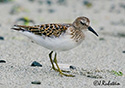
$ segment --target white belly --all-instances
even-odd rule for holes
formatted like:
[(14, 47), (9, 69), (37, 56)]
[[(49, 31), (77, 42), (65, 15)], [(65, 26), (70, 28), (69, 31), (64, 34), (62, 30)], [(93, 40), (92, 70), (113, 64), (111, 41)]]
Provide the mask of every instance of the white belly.
[(63, 51), (71, 49), (79, 45), (82, 41), (81, 39), (79, 42), (74, 41), (76, 40), (71, 39), (71, 35), (67, 35), (66, 33), (61, 35), (62, 36), (56, 37), (52, 37), (54, 38), (42, 36), (36, 35), (32, 33), (28, 32), (23, 32), (23, 34), (27, 36), (33, 40), (40, 45), (48, 49), (55, 51)]

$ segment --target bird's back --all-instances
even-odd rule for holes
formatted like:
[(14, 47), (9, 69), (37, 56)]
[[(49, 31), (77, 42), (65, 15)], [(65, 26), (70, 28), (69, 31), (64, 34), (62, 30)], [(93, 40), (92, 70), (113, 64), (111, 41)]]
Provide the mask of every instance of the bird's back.
[(25, 31), (31, 32), (32, 33), (36, 35), (50, 37), (58, 37), (64, 32), (68, 29), (69, 26), (70, 28), (71, 24), (43, 24), (41, 25), (30, 26), (18, 25), (14, 25), (14, 28), (11, 29), (13, 29), (24, 32)]

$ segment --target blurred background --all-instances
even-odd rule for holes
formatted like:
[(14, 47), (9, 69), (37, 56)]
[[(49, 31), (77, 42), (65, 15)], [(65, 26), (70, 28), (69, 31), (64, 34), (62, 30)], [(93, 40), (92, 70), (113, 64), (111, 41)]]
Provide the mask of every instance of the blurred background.
[[(11, 30), (14, 24), (29, 25), (49, 23), (72, 23), (77, 17), (82, 16), (87, 16), (90, 20), (90, 24), (99, 35), (98, 39), (91, 33), (86, 32), (87, 36), (86, 38), (86, 42), (84, 42), (77, 48), (75, 48), (70, 51), (59, 53), (58, 58), (59, 56), (58, 62), (62, 63), (71, 64), (80, 68), (87, 69), (94, 69), (98, 68), (102, 70), (105, 69), (118, 71), (125, 73), (125, 0), (0, 0), (0, 60), (5, 60), (0, 62), (8, 62), (5, 64), (0, 64), (0, 86), (8, 85), (8, 84), (13, 86), (8, 88), (17, 88), (17, 86), (22, 86), (19, 88), (32, 88), (30, 87), (21, 87), (27, 85), (29, 86), (29, 82), (33, 80), (40, 80), (45, 86), (49, 86), (48, 88), (53, 88), (51, 86), (57, 87), (57, 83), (59, 88), (66, 88), (65, 86), (69, 86), (67, 88), (77, 86), (77, 88), (83, 88), (83, 84), (87, 88), (93, 88), (92, 82), (93, 83), (92, 79), (88, 79), (82, 76), (76, 76), (79, 78), (73, 79), (63, 78), (62, 82), (62, 77), (58, 76), (53, 71), (53, 73), (49, 70), (51, 65), (48, 56), (48, 54), (50, 51), (34, 43), (30, 43), (31, 40), (19, 33)], [(33, 61), (39, 61), (43, 66), (43, 68), (31, 68), (30, 65)], [(115, 75), (114, 79), (112, 76), (106, 76), (109, 74), (106, 74), (105, 78), (109, 78), (111, 80), (117, 79), (118, 83), (119, 81)], [(124, 76), (120, 83), (125, 85), (124, 80)], [(45, 88), (44, 86), (39, 88)], [(92, 85), (92, 87), (89, 86)], [(31, 87), (34, 88), (36, 87)]]
[[(91, 22), (91, 25), (97, 30), (101, 31), (105, 29), (105, 30), (109, 31), (116, 30), (115, 32), (119, 31), (119, 30), (123, 31), (122, 30), (125, 25), (125, 1), (123, 0), (82, 0), (0, 0), (0, 29), (2, 31), (9, 30), (14, 24), (18, 24), (29, 25), (47, 23), (70, 23), (74, 21), (77, 17), (81, 16), (85, 16), (89, 18)], [(3, 30), (3, 28), (1, 29), (2, 26), (5, 29)], [(0, 34), (0, 35), (4, 35), (5, 34)], [(122, 36), (125, 36), (123, 33)], [(5, 28), (8, 26), (9, 28)], [(121, 28), (118, 27), (120, 26)]]

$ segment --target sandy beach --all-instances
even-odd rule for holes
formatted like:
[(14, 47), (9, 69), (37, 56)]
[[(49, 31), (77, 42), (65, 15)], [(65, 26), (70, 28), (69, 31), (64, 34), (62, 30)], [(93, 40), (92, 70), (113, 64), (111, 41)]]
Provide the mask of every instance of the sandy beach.
[[(125, 1), (123, 0), (11, 0), (0, 0), (0, 88), (98, 88), (125, 88)], [(32, 40), (23, 35), (18, 32), (11, 29), (14, 24), (31, 25), (41, 24), (46, 23), (72, 23), (78, 16), (85, 16), (89, 18), (91, 22), (90, 24), (99, 35), (99, 37), (97, 37), (93, 34), (88, 31), (86, 34), (86, 39), (82, 43), (82, 44), (75, 48), (71, 50), (63, 52), (59, 52), (57, 58), (60, 68), (70, 71), (69, 75), (74, 73), (75, 77), (64, 77), (66, 76), (61, 77), (58, 72), (51, 70), (51, 64), (48, 55), (51, 51), (37, 44), (32, 42)], [(34, 67), (30, 65), (35, 61), (39, 63), (43, 66), (41, 67), (36, 66)], [(75, 68), (71, 69), (68, 67), (72, 66)], [(26, 20), (31, 21), (31, 22), (24, 21)]]

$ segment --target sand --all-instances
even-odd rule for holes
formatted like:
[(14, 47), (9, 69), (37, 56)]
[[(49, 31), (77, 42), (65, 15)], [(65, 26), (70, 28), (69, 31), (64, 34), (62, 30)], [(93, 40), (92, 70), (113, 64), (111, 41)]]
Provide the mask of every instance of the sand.
[[(32, 0), (34, 1), (26, 0), (13, 0), (15, 1), (4, 3), (0, 3), (0, 36), (4, 38), (4, 40), (0, 40), (0, 60), (5, 60), (7, 63), (0, 63), (0, 88), (94, 88), (98, 87), (103, 88), (125, 88), (125, 52), (124, 54), (125, 48), (125, 0), (89, 0), (90, 3), (86, 4), (85, 0), (68, 0), (60, 3), (55, 0), (50, 1), (42, 0)], [(35, 22), (35, 24), (50, 23), (60, 23), (64, 22), (69, 23), (73, 22), (78, 16), (85, 16), (89, 18), (91, 22), (91, 25), (96, 31), (99, 35), (99, 37), (97, 37), (90, 32), (86, 32), (86, 38), (81, 45), (71, 50), (63, 52), (59, 52), (57, 60), (61, 68), (69, 70), (76, 77), (62, 77), (56, 72), (51, 70), (51, 64), (49, 60), (48, 54), (51, 51), (34, 43), (32, 43), (30, 39), (23, 35), (15, 31), (11, 30), (14, 24), (25, 24), (20, 22), (16, 22), (16, 20), (23, 17), (27, 17)], [(34, 60), (42, 64), (42, 67), (32, 67), (31, 65)], [(77, 68), (73, 70), (68, 69), (70, 65), (74, 66)], [(41, 82), (41, 84), (31, 84), (35, 81)], [(99, 85), (97, 82), (104, 82)], [(15, 11), (14, 6), (17, 6)], [(60, 1), (62, 0), (57, 0)]]

